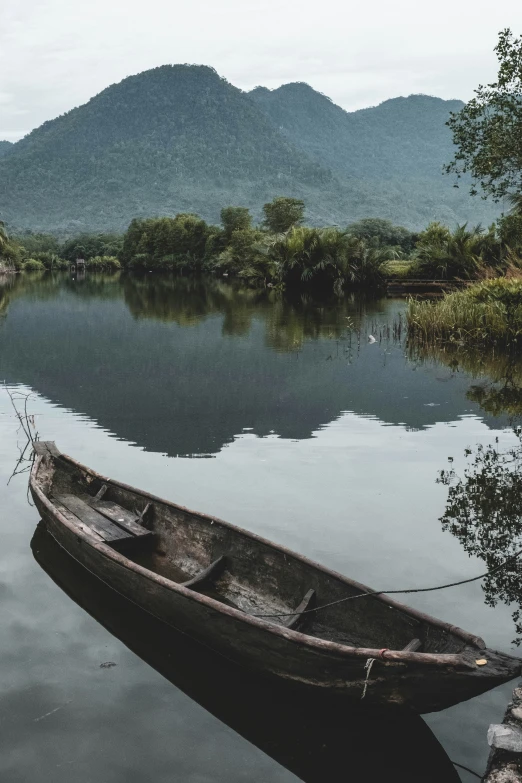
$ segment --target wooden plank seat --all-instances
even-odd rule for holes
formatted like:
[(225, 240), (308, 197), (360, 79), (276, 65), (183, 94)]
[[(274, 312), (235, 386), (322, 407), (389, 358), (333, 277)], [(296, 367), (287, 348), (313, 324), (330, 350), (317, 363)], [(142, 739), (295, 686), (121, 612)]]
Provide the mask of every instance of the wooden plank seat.
[(137, 537), (144, 536), (150, 536), (151, 532), (146, 528), (139, 524), (139, 517), (134, 513), (123, 508), (112, 501), (98, 500), (92, 497), (85, 497), (85, 501), (100, 514)]
[[(83, 529), (95, 534), (95, 537), (116, 548), (130, 544), (134, 541), (141, 541), (152, 538), (152, 533), (138, 525), (131, 519), (134, 515), (113, 503), (105, 501), (98, 501), (88, 496), (84, 499), (74, 495), (65, 494), (52, 497), (54, 503), (65, 516), (70, 518), (71, 513), (75, 518), (75, 523), (79, 520)], [(105, 503), (103, 510), (97, 506), (101, 503)], [(96, 505), (92, 505), (93, 501)]]
[(195, 588), (201, 588), (209, 584), (218, 578), (223, 571), (226, 565), (226, 560), (225, 556), (221, 556), (198, 574), (189, 580), (181, 583), (183, 587), (192, 589)]

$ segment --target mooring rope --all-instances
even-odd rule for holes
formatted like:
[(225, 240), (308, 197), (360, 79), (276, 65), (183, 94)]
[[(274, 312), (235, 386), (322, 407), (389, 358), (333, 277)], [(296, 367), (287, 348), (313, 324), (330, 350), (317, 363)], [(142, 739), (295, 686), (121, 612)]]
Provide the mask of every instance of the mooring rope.
[(365, 666), (366, 676), (364, 684), (363, 692), (361, 698), (361, 700), (365, 698), (369, 682), (370, 675), (372, 667), (376, 660), (377, 659), (371, 657), (367, 659)]
[(455, 587), (474, 582), (490, 576), (509, 565), (522, 555), (522, 548), (512, 556), (493, 568), (480, 575), (470, 578), (433, 587), (402, 589), (369, 591), (346, 597), (307, 610), (281, 613), (261, 614), (251, 614), (250, 616), (259, 618), (292, 617), (320, 611), (329, 607), (359, 598), (371, 596), (399, 594), (405, 594), (429, 592)]
[(454, 766), (459, 768), (473, 775), (481, 780), (483, 776), (468, 767), (454, 761), (450, 761)]

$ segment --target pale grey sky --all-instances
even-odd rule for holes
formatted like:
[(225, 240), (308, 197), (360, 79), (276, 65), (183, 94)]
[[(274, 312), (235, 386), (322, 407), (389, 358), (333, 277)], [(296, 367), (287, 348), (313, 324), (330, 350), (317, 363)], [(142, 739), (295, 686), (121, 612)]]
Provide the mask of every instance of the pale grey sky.
[(273, 88), (290, 81), (305, 81), (348, 110), (374, 105), (387, 98), (421, 92), (445, 98), (469, 99), (478, 83), (494, 81), (497, 65), (493, 50), (499, 30), (509, 26), (517, 36), (522, 34), (522, 3), (518, 0), (444, 0), (426, 3), (421, 0), (321, 0), (146, 0), (0, 0), (0, 138), (16, 140), (43, 122), (85, 102), (108, 85), (146, 69), (168, 63), (194, 63), (211, 65), (238, 88), (249, 89), (260, 84)]

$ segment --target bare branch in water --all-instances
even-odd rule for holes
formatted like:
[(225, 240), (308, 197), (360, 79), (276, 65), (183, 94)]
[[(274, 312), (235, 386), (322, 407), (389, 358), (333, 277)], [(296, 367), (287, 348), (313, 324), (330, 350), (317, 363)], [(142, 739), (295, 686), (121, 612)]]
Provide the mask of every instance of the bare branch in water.
[[(25, 394), (20, 392), (12, 393), (5, 382), (4, 387), (9, 397), (19, 423), (27, 439), (23, 449), (17, 444), (20, 454), (13, 471), (7, 483), (9, 485), (12, 479), (16, 476), (29, 471), (34, 461), (34, 456), (33, 444), (39, 437), (36, 428), (34, 415), (28, 414), (28, 404), (29, 400), (33, 395), (30, 393)], [(24, 413), (22, 414), (18, 409), (16, 403), (21, 400), (24, 400)], [(30, 430), (34, 429), (34, 436)], [(28, 495), (29, 504), (32, 504)], [(29, 456), (26, 455), (29, 449)]]

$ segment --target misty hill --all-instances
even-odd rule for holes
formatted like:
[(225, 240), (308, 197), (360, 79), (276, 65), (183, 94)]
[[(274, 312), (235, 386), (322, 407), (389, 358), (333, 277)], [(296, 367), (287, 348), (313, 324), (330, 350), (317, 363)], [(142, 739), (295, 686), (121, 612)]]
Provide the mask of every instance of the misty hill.
[(455, 190), (450, 180), (441, 176), (442, 163), (451, 157), (451, 138), (444, 124), (449, 112), (462, 104), (421, 96), (391, 100), (371, 109), (348, 113), (305, 84), (291, 84), (272, 91), (262, 88), (244, 94), (208, 67), (176, 65), (152, 69), (112, 85), (84, 105), (46, 123), (10, 148), (0, 162), (0, 216), (13, 227), (73, 232), (84, 230), (123, 230), (133, 217), (191, 211), (217, 223), (222, 205), (244, 204), (260, 217), (262, 204), (277, 195), (294, 195), (306, 200), (308, 221), (319, 224), (345, 224), (362, 216), (380, 216), (416, 228), (435, 218), (450, 222), (484, 219), (486, 206), (479, 199), (471, 201), (464, 189)]
[(305, 83), (291, 83), (274, 90), (259, 87), (248, 94), (288, 139), (320, 163), (344, 172), (348, 176), (381, 180), (398, 176), (408, 177), (437, 176), (444, 182), (441, 176), (442, 166), (452, 158), (453, 148), (450, 131), (445, 125), (450, 112), (458, 112), (465, 104), (459, 100), (447, 101), (424, 95), (415, 95), (387, 100), (378, 106), (348, 113)]
[(4, 155), (7, 152), (13, 147), (12, 143), (6, 140), (0, 140), (0, 157)]
[(378, 106), (348, 113), (305, 83), (291, 83), (274, 90), (259, 87), (250, 92), (250, 96), (286, 137), (317, 162), (332, 169), (338, 177), (362, 182), (377, 196), (386, 198), (379, 215), (415, 228), (436, 217), (448, 223), (468, 221), (492, 220), (496, 212), (493, 206), (469, 197), (466, 184), (455, 190), (451, 178), (442, 175), (443, 165), (453, 158), (453, 145), (450, 131), (445, 124), (451, 112), (458, 112), (464, 105), (463, 101), (441, 99), (425, 95), (414, 95), (387, 100)]
[(164, 66), (126, 79), (106, 89), (86, 104), (44, 124), (15, 145), (15, 149), (2, 162), (0, 173), (0, 212), (13, 225), (58, 228), (125, 228), (132, 216), (192, 211), (217, 220), (221, 206), (233, 200), (250, 204), (275, 192), (314, 192), (331, 180), (332, 175), (292, 146), (245, 94), (225, 81), (211, 68), (200, 66)]

